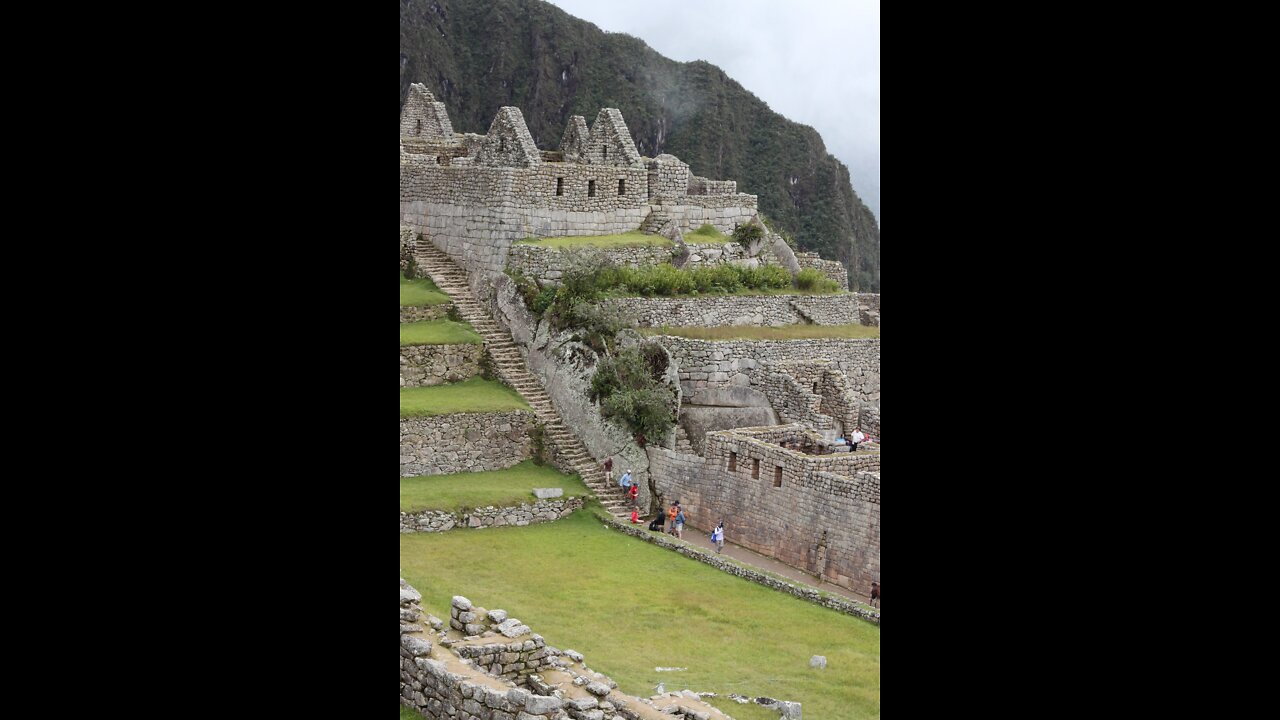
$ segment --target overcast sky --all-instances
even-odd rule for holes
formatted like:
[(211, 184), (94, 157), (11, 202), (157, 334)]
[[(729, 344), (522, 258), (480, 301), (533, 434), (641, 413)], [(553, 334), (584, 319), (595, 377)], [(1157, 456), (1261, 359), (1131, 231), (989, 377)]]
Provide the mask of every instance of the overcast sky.
[(685, 0), (549, 0), (552, 4), (607, 31), (635, 35), (664, 56), (682, 62), (702, 59), (716, 65), (781, 115), (819, 130), (830, 153), (849, 166), (854, 189), (880, 219), (880, 0)]

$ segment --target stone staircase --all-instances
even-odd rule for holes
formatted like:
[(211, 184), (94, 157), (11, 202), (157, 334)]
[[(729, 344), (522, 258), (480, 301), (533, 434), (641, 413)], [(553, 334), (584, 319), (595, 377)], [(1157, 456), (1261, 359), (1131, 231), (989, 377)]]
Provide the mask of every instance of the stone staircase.
[(660, 207), (654, 207), (639, 228), (641, 232), (648, 234), (661, 234), (672, 221), (672, 216), (665, 210)]
[(593, 458), (579, 439), (565, 425), (553, 406), (549, 396), (536, 378), (525, 369), (525, 360), (510, 335), (495, 323), (481, 304), (474, 299), (465, 272), (444, 253), (429, 243), (421, 243), (416, 249), (416, 259), (421, 272), (428, 275), (441, 290), (450, 296), (460, 317), (471, 325), (484, 339), (498, 376), (526, 400), (545, 429), (548, 442), (556, 447), (560, 455), (584, 481), (606, 509), (616, 517), (630, 519), (631, 504), (618, 486), (609, 483), (600, 464)]

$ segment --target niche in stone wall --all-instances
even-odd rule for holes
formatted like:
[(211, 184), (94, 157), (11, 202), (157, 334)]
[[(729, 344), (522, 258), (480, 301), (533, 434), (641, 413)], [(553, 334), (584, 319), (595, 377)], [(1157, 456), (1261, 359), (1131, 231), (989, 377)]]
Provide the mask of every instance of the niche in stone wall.
[(596, 193), (595, 192), (596, 184), (596, 180), (589, 180), (588, 185), (588, 197), (595, 197)]
[(752, 474), (752, 479), (760, 479), (760, 467), (761, 461), (758, 459), (753, 459)]
[(737, 452), (730, 452), (729, 457), (728, 472), (736, 472), (737, 468)]
[(783, 471), (783, 467), (779, 466), (775, 466), (774, 480), (773, 485), (776, 488), (782, 488)]
[(618, 195), (621, 196), (625, 195), (625, 179), (618, 179)]
[(564, 192), (564, 178), (562, 177), (557, 178), (556, 192), (556, 196), (563, 196)]

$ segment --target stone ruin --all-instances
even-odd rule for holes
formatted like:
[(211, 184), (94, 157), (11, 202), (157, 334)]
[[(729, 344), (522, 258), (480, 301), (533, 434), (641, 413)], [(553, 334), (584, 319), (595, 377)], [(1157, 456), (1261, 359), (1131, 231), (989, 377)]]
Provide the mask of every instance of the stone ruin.
[[(544, 638), (502, 610), (484, 610), (460, 595), (452, 599), (449, 622), (422, 613), (420, 594), (400, 578), (400, 703), (434, 720), (673, 720), (732, 720), (692, 692), (668, 693), (644, 699), (620, 693), (616, 681), (590, 669), (581, 653), (549, 647)], [(789, 702), (795, 713), (789, 717), (799, 717), (799, 706)]]

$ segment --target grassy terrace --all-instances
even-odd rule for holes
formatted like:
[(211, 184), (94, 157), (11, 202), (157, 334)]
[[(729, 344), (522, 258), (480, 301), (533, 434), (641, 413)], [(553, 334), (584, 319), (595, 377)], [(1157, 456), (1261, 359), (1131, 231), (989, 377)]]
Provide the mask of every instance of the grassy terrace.
[(400, 307), (422, 307), (442, 304), (450, 301), (449, 297), (444, 293), (429, 279), (406, 280), (401, 273), (400, 280)]
[(733, 238), (720, 233), (715, 227), (709, 224), (704, 224), (703, 226), (684, 235), (684, 239), (687, 244), (721, 244), (732, 242)]
[(783, 340), (840, 338), (863, 339), (880, 339), (880, 328), (857, 325), (846, 325), (826, 326), (801, 324), (773, 327), (740, 326), (700, 327), (676, 327), (638, 328), (639, 332), (644, 335), (666, 335), (705, 340)]
[(499, 471), (407, 478), (400, 478), (400, 512), (413, 512), (432, 510), (459, 511), (492, 505), (501, 507), (536, 502), (532, 488), (563, 488), (565, 497), (591, 494), (579, 477), (565, 475), (550, 467), (534, 465), (530, 459), (511, 468)]
[(400, 328), (400, 347), (426, 345), (455, 344), (482, 344), (484, 339), (474, 331), (469, 324), (442, 319), (410, 323), (401, 323)]
[(514, 391), (500, 383), (479, 378), (472, 378), (463, 382), (427, 387), (400, 389), (400, 418), (431, 416), (467, 412), (501, 412), (515, 410), (531, 410), (525, 401)]
[[(483, 530), (484, 543), (468, 532), (400, 536), (400, 564), (404, 577), (422, 593), (424, 610), (444, 618), (452, 596), (460, 594), (488, 608), (502, 608), (528, 624), (555, 646), (584, 652), (591, 667), (616, 679), (623, 692), (647, 698), (660, 681), (670, 690), (682, 688), (802, 701), (807, 718), (878, 718), (880, 714), (880, 628), (757, 585), (604, 528), (588, 511), (555, 523)], [(740, 719), (775, 717), (721, 698), (717, 706)], [(809, 669), (810, 656), (827, 655), (830, 666), (823, 673)], [(654, 667), (688, 667), (686, 672), (656, 673)]]
[(601, 236), (582, 236), (551, 238), (528, 238), (517, 243), (555, 249), (590, 248), (613, 248), (651, 246), (674, 248), (674, 243), (668, 239), (655, 235), (649, 235), (636, 231), (626, 233)]

